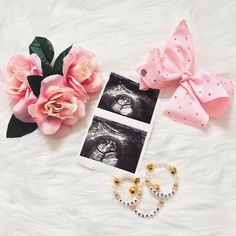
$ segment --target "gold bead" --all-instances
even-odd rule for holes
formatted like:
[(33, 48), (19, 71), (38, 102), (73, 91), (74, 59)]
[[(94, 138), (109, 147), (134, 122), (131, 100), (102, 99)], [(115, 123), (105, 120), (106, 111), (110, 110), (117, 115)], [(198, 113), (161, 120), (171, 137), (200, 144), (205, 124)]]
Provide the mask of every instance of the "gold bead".
[(119, 193), (118, 192), (114, 192), (114, 196), (116, 200), (119, 200), (121, 198)]
[(151, 187), (151, 184), (149, 179), (147, 179), (145, 180), (145, 184), (147, 187)]
[(162, 208), (164, 204), (164, 200), (162, 199), (161, 198), (158, 204), (158, 207), (161, 208)]
[(152, 172), (155, 168), (154, 164), (150, 163), (146, 165), (146, 168), (148, 172)]
[(137, 185), (140, 183), (140, 177), (139, 179), (138, 177), (134, 179), (134, 184)]
[(169, 167), (169, 172), (173, 175), (174, 175), (178, 172), (177, 171), (176, 167)]
[(160, 185), (157, 184), (153, 184), (152, 186), (154, 190), (159, 191), (160, 189)]
[(131, 195), (135, 195), (136, 194), (138, 189), (137, 186), (131, 186), (129, 189), (129, 193), (130, 191)]
[(140, 191), (138, 191), (138, 196), (142, 197), (142, 192)]
[(119, 184), (120, 186), (120, 180), (119, 179), (115, 177), (114, 179), (113, 177), (113, 184), (118, 186)]

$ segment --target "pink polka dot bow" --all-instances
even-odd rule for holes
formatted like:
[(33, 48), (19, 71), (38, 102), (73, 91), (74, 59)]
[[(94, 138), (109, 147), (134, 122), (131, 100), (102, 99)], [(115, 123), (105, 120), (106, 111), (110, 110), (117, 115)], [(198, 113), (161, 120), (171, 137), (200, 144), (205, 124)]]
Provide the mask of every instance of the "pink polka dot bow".
[(150, 89), (148, 88), (160, 89), (174, 82), (178, 84), (178, 86), (166, 107), (164, 114), (173, 119), (183, 123), (198, 127), (206, 127), (209, 119), (209, 117), (217, 117), (223, 114), (228, 107), (233, 93), (233, 82), (210, 73), (206, 73), (199, 75), (192, 75), (194, 60), (194, 48), (191, 34), (184, 20), (182, 20), (179, 24), (170, 40), (168, 42), (165, 49), (162, 51), (156, 48), (151, 50), (146, 63), (144, 66), (138, 68), (137, 70), (140, 75), (140, 89), (145, 90)]

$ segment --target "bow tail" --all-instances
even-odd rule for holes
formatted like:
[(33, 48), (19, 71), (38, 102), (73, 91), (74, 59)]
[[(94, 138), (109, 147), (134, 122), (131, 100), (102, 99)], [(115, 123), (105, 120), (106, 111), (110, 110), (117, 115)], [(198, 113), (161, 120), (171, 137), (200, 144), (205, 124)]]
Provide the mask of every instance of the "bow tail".
[(164, 112), (165, 115), (174, 120), (179, 122), (197, 127), (203, 128), (206, 127), (209, 119), (209, 116), (205, 110), (204, 110), (199, 101), (192, 91), (191, 89), (187, 89), (183, 86), (179, 86), (176, 90), (174, 94), (168, 102), (166, 109)]
[(232, 81), (223, 78), (212, 74), (203, 74), (198, 76), (194, 76), (192, 81), (190, 81), (191, 86), (205, 111), (207, 112), (210, 117), (218, 117), (222, 115), (227, 109), (230, 103), (233, 93), (234, 88), (233, 85)]
[(232, 81), (230, 81), (221, 77), (216, 77), (215, 75), (215, 80), (216, 80), (218, 85), (220, 84), (221, 91), (218, 92), (215, 99), (210, 100), (205, 103), (202, 103), (203, 108), (204, 108), (209, 115), (210, 116), (214, 117), (218, 117), (224, 114), (228, 108), (230, 104), (233, 95), (234, 87)]

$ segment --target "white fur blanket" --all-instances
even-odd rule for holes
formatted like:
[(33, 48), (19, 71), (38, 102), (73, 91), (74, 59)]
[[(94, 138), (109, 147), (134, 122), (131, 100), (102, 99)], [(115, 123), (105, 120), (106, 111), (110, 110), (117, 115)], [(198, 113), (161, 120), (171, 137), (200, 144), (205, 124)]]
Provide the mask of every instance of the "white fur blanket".
[[(5, 139), (6, 126), (12, 113), (1, 88), (0, 102), (0, 236), (50, 236), (125, 235), (212, 236), (236, 236), (236, 110), (235, 101), (231, 104), (231, 108), (222, 118), (211, 119), (208, 130), (201, 130), (174, 122), (162, 115), (167, 99), (161, 98), (161, 104), (143, 162), (153, 160), (172, 163), (178, 167), (180, 178), (180, 191), (162, 210), (159, 215), (152, 220), (143, 220), (138, 218), (129, 211), (119, 206), (113, 199), (111, 189), (111, 178), (101, 173), (83, 168), (77, 164), (77, 153), (91, 117), (96, 99), (92, 100), (85, 119), (77, 124), (70, 135), (58, 140), (46, 138), (38, 131), (19, 139)], [(236, 82), (236, 1), (232, 0), (176, 0), (110, 1), (106, 0), (94, 1), (43, 0), (39, 1), (24, 0), (20, 1), (8, 0), (0, 0), (0, 67), (3, 68), (12, 54), (27, 53), (29, 44), (36, 35), (45, 36), (52, 41), (58, 53), (73, 42), (79, 42), (82, 46), (95, 52), (103, 70), (105, 78), (112, 71), (133, 79), (138, 79), (134, 69), (145, 61), (148, 50), (169, 37), (180, 20), (185, 18), (193, 35), (196, 48), (196, 70), (204, 68), (223, 75)]]

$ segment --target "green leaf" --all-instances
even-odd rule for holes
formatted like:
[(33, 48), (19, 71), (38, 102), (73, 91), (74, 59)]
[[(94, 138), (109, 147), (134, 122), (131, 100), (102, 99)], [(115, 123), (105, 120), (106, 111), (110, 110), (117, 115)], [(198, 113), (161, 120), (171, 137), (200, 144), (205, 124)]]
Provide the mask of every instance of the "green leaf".
[(53, 60), (54, 54), (54, 49), (52, 44), (47, 38), (36, 36), (34, 40), (32, 42), (29, 47), (30, 53), (30, 54), (35, 53), (41, 58), (42, 62), (52, 63), (50, 62)]
[(72, 47), (72, 45), (66, 49), (59, 55), (55, 61), (53, 68), (53, 72), (54, 74), (58, 74), (63, 75), (63, 61), (64, 57), (68, 54)]
[(31, 133), (37, 129), (38, 127), (36, 123), (27, 123), (23, 122), (16, 118), (14, 114), (13, 114), (8, 124), (7, 132), (6, 137), (8, 138), (12, 138), (21, 137), (30, 133)]
[(43, 73), (46, 76), (50, 75), (52, 72), (52, 70), (50, 64), (53, 59), (54, 55), (54, 49), (52, 43), (47, 39), (46, 38), (37, 36), (32, 42), (29, 47), (29, 50), (30, 54), (34, 53), (38, 55), (40, 57), (42, 65)]
[(39, 97), (41, 85), (41, 81), (42, 82), (44, 78), (43, 76), (35, 75), (31, 75), (27, 77), (28, 82), (33, 92), (36, 97)]

